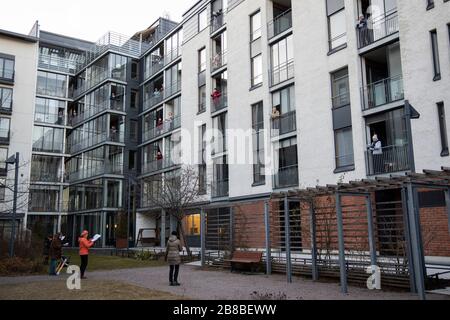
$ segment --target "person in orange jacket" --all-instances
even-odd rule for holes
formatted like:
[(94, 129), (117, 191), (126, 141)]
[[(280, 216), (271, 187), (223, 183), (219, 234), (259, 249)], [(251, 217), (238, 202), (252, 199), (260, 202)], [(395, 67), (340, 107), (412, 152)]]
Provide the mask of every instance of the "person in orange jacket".
[(88, 263), (89, 249), (94, 245), (94, 241), (88, 240), (89, 232), (85, 230), (86, 231), (83, 231), (78, 241), (79, 241), (79, 253), (81, 260), (81, 264), (80, 268), (81, 274), (81, 279), (86, 279), (85, 274), (84, 276)]

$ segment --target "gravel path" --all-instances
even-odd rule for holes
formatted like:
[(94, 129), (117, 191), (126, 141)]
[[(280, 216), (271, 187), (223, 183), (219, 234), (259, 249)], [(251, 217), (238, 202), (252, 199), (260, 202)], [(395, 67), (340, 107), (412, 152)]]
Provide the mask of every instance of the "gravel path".
[[(273, 275), (269, 277), (262, 275), (248, 275), (223, 271), (202, 270), (193, 266), (182, 266), (180, 273), (181, 287), (168, 287), (168, 267), (155, 267), (151, 268), (109, 271), (87, 272), (88, 279), (99, 280), (117, 280), (143, 287), (170, 293), (187, 298), (207, 300), (248, 300), (252, 298), (252, 293), (256, 291), (260, 294), (271, 294), (276, 295), (283, 292), (290, 299), (321, 300), (395, 300), (418, 299), (415, 295), (408, 293), (375, 291), (349, 286), (349, 294), (343, 296), (337, 283), (315, 283), (310, 280), (301, 278), (294, 278), (293, 284), (287, 284), (285, 276), (281, 275)], [(15, 284), (44, 281), (64, 281), (65, 277), (31, 276), (33, 277), (0, 278), (0, 291), (2, 284)], [(429, 295), (429, 299), (445, 299), (445, 296)]]

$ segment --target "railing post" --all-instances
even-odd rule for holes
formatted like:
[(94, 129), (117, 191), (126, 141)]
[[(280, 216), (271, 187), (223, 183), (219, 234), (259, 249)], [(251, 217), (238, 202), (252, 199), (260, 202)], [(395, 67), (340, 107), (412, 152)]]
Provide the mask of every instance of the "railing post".
[(450, 188), (447, 188), (445, 191), (446, 208), (447, 212), (448, 224), (448, 230), (450, 234)]
[(264, 204), (264, 208), (265, 226), (265, 235), (266, 255), (266, 274), (269, 275), (272, 273), (271, 249), (270, 232), (270, 212), (269, 203), (267, 200)]
[(205, 254), (206, 250), (206, 216), (205, 211), (203, 208), (201, 211), (201, 227), (200, 225), (201, 231), (200, 230), (201, 240), (201, 265), (203, 268), (206, 264), (206, 258)]
[(292, 283), (292, 272), (291, 257), (290, 236), (290, 220), (289, 203), (287, 195), (286, 194), (284, 201), (284, 207), (285, 229), (285, 238), (286, 260), (286, 265), (287, 281), (288, 283)]
[(314, 209), (314, 201), (313, 198), (309, 204), (310, 222), (311, 244), (312, 268), (312, 277), (313, 281), (317, 281), (318, 279), (317, 257), (317, 250), (316, 229), (316, 215)]
[(345, 256), (345, 244), (344, 240), (343, 221), (343, 217), (341, 201), (341, 196), (338, 192), (336, 195), (336, 205), (337, 225), (338, 229), (339, 251), (340, 272), (341, 282), (341, 290), (345, 295), (348, 291), (347, 286), (347, 274)]
[(372, 200), (370, 195), (369, 195), (367, 196), (366, 197), (366, 205), (368, 224), (368, 231), (369, 243), (371, 262), (371, 266), (376, 266), (377, 264), (377, 255), (376, 244), (374, 234), (373, 212), (372, 204)]

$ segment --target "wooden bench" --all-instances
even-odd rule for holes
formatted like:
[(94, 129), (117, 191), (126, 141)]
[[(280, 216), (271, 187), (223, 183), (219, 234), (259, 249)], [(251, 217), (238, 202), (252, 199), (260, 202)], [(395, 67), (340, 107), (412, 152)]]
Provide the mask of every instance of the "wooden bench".
[(235, 268), (234, 268), (236, 264), (241, 265), (249, 265), (252, 272), (256, 271), (256, 267), (261, 263), (263, 254), (261, 253), (263, 252), (240, 251), (235, 251), (233, 254), (232, 258), (229, 260), (224, 260), (231, 263), (231, 272), (233, 272)]

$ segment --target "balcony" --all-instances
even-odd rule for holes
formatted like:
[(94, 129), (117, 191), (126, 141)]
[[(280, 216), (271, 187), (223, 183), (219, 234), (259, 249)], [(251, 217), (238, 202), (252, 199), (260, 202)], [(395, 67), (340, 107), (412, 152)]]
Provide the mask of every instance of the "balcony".
[(172, 131), (181, 127), (181, 117), (179, 116), (171, 120), (169, 119), (168, 119), (161, 125), (144, 132), (143, 139), (144, 143), (146, 141), (153, 140), (153, 139), (166, 134)]
[(395, 77), (384, 79), (368, 85), (368, 86), (362, 88), (362, 93), (364, 98), (363, 111), (368, 110), (375, 108), (397, 101), (404, 100), (404, 92), (402, 75), (400, 75)]
[(164, 90), (164, 98), (166, 99), (180, 92), (181, 90), (181, 81), (178, 81), (173, 83), (169, 86), (166, 86)]
[(65, 73), (74, 74), (83, 66), (83, 62), (51, 55), (43, 54), (39, 54), (39, 62), (38, 67), (42, 69), (56, 71)]
[(215, 33), (217, 31), (222, 28), (225, 24), (225, 14), (221, 11), (213, 13), (211, 21), (211, 34)]
[(9, 145), (10, 141), (10, 130), (6, 129), (0, 129), (0, 145)]
[(227, 65), (227, 52), (225, 51), (226, 52), (218, 53), (213, 57), (211, 61), (211, 65), (212, 71), (213, 73), (218, 70)]
[(228, 103), (227, 94), (226, 92), (216, 97), (211, 97), (211, 113), (214, 113), (224, 109), (228, 107)]
[(170, 158), (162, 158), (164, 159), (154, 161), (149, 163), (144, 163), (142, 166), (141, 174), (143, 175), (152, 173), (164, 170), (169, 169), (178, 165), (178, 164), (174, 163)]
[(157, 90), (146, 99), (144, 101), (143, 107), (143, 111), (149, 110), (150, 109), (155, 106), (159, 104), (164, 100), (164, 96), (161, 91), (163, 90)]
[(270, 86), (274, 86), (284, 82), (293, 78), (294, 78), (295, 74), (294, 69), (294, 60), (291, 60), (287, 62), (274, 67), (270, 72)]
[(69, 116), (69, 121), (68, 121), (71, 126), (75, 126), (107, 110), (120, 112), (124, 112), (123, 107), (112, 102), (107, 101), (105, 102), (94, 105), (89, 105), (85, 106), (84, 112), (78, 115), (73, 114)]
[(289, 133), (294, 132), (297, 130), (296, 121), (296, 111), (292, 111), (292, 112), (287, 113), (280, 116), (281, 117), (272, 118), (271, 135), (273, 137), (278, 137)]
[(33, 166), (33, 170), (31, 172), (31, 182), (55, 183), (61, 182), (61, 172), (57, 169), (53, 172), (45, 171), (42, 167), (41, 169), (34, 167)]
[(225, 180), (221, 181), (217, 181), (213, 182), (212, 188), (212, 198), (219, 198), (228, 197), (229, 195), (229, 182), (228, 180)]
[(268, 23), (268, 36), (269, 40), (275, 37), (292, 28), (292, 9), (288, 9), (288, 10), (278, 16)]
[(146, 79), (150, 78), (151, 77), (163, 69), (165, 65), (164, 60), (162, 57), (159, 57), (159, 60), (153, 62), (150, 69), (148, 74), (146, 74)]
[(47, 114), (41, 113), (36, 113), (35, 116), (34, 121), (37, 123), (49, 124), (56, 125), (60, 125), (60, 126), (64, 125), (64, 114), (50, 113), (45, 113)]
[(83, 150), (99, 144), (110, 142), (115, 143), (119, 143), (124, 144), (124, 134), (117, 132), (111, 132), (109, 136), (105, 133), (90, 133), (88, 138), (83, 139), (79, 142), (68, 145), (69, 153), (77, 153)]
[(368, 176), (380, 175), (406, 171), (410, 170), (409, 150), (408, 143), (404, 145), (389, 146), (382, 148), (380, 154), (376, 154), (369, 150), (366, 152), (367, 172)]
[(95, 168), (88, 168), (82, 169), (76, 172), (66, 173), (65, 181), (71, 183), (82, 180), (92, 178), (97, 176), (110, 174), (111, 175), (123, 175), (123, 163), (116, 163), (118, 164), (104, 166)]
[(183, 48), (179, 47), (172, 50), (165, 55), (164, 60), (165, 64), (167, 65), (174, 61), (175, 60), (179, 57), (180, 57), (182, 53), (182, 49)]
[(299, 184), (299, 178), (298, 165), (294, 165), (296, 166), (292, 166), (280, 168), (276, 174), (274, 174), (273, 178), (274, 188), (277, 189), (292, 187), (300, 185)]
[(374, 43), (398, 32), (399, 30), (398, 14), (397, 11), (390, 11), (392, 12), (385, 13), (373, 19), (368, 21), (366, 26), (357, 29), (358, 45), (359, 49), (366, 47)]

